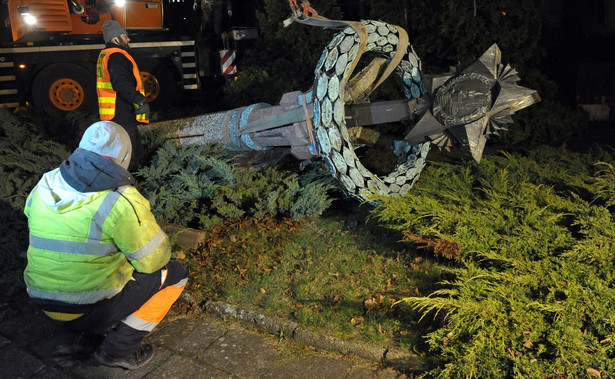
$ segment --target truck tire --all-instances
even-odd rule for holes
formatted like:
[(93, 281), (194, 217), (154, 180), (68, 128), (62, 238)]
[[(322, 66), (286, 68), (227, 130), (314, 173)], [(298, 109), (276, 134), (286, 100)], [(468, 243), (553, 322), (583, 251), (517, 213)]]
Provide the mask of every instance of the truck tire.
[(140, 73), (144, 88), (146, 98), (152, 111), (155, 111), (159, 109), (164, 105), (171, 103), (177, 94), (177, 85), (172, 73), (168, 67), (163, 62), (146, 62), (144, 63), (138, 63)]
[(74, 64), (52, 64), (40, 70), (33, 81), (32, 88), (32, 101), (37, 108), (49, 110), (58, 110), (64, 112), (74, 111), (93, 112), (97, 111), (97, 98), (95, 86), (96, 80), (94, 72), (90, 72), (82, 66)]

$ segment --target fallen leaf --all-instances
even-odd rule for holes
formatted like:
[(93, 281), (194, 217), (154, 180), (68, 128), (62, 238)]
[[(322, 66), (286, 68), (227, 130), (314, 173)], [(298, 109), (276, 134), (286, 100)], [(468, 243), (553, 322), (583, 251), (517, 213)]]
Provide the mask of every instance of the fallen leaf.
[(364, 300), (363, 304), (365, 308), (366, 312), (366, 313), (379, 307), (382, 303), (384, 299), (384, 295), (379, 295), (375, 297), (374, 297)]
[(588, 374), (595, 378), (601, 378), (601, 372), (593, 368), (587, 368), (586, 371)]

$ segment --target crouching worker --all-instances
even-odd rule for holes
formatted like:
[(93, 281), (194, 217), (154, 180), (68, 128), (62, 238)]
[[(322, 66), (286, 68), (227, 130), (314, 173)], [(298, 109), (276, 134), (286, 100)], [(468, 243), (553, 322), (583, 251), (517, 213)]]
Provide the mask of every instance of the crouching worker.
[(106, 335), (94, 353), (94, 358), (103, 365), (134, 369), (142, 366), (151, 360), (154, 351), (151, 345), (140, 342), (160, 322), (180, 295), (187, 281), (187, 271), (181, 264), (170, 260), (171, 246), (165, 233), (161, 230), (149, 208), (149, 202), (134, 188), (134, 179), (127, 170), (131, 155), (130, 137), (122, 127), (111, 121), (100, 121), (87, 128), (75, 152), (57, 168), (45, 174), (27, 198), (24, 212), (28, 218), (30, 234), (27, 256), (28, 263), (24, 273), (28, 294), (48, 317), (70, 330)]

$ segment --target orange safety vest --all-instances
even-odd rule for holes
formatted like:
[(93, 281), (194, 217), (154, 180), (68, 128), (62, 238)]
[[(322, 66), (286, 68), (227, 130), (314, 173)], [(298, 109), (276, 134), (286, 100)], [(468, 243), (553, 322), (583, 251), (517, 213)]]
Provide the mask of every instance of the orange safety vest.
[[(99, 112), (101, 120), (111, 120), (115, 115), (115, 108), (117, 93), (112, 87), (110, 76), (108, 69), (108, 61), (110, 56), (114, 53), (122, 53), (133, 65), (133, 74), (137, 83), (136, 90), (145, 96), (142, 82), (137, 65), (133, 58), (125, 50), (118, 48), (106, 48), (101, 51), (97, 63), (97, 89)], [(138, 114), (136, 117), (137, 121), (143, 123), (149, 123), (149, 119), (146, 119), (144, 114)]]

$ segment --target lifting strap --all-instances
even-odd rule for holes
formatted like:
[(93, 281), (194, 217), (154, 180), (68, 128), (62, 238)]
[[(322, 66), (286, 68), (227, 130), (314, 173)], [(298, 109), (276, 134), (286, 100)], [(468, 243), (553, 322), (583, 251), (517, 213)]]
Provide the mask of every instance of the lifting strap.
[[(293, 15), (283, 22), (285, 27), (294, 22), (312, 26), (335, 29), (340, 29), (349, 26), (353, 28), (360, 38), (360, 43), (357, 55), (348, 73), (347, 78), (350, 78), (364, 51), (367, 44), (368, 34), (366, 26), (362, 22), (338, 20), (332, 20), (321, 16), (310, 6), (309, 1), (302, 0), (303, 13), (299, 8), (296, 0), (289, 0)], [(391, 74), (401, 61), (406, 54), (409, 44), (409, 39), (406, 31), (399, 26), (395, 26), (399, 34), (398, 47), (394, 56), (389, 63), (387, 67), (380, 75), (368, 91), (362, 93), (364, 96), (368, 96)], [(345, 81), (339, 84), (341, 88), (345, 88)]]

